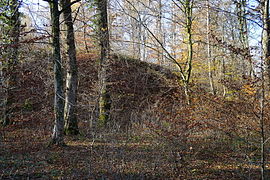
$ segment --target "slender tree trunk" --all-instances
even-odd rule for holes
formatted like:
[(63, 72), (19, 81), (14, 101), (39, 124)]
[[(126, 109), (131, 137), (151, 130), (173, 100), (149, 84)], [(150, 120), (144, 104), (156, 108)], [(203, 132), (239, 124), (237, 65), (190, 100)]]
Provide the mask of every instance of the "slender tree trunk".
[(89, 48), (87, 42), (87, 37), (86, 39), (87, 33), (87, 24), (85, 19), (86, 15), (85, 14), (85, 10), (83, 6), (82, 11), (82, 13), (84, 18), (83, 23), (83, 30), (84, 44), (86, 52), (89, 53)]
[(266, 161), (265, 154), (265, 126), (264, 117), (265, 99), (265, 90), (264, 83), (265, 85), (264, 78), (264, 72), (262, 67), (262, 85), (261, 90), (260, 107), (260, 127), (261, 133), (260, 131), (261, 139), (261, 149), (260, 153), (261, 159), (261, 180), (262, 180), (266, 179), (265, 174), (265, 159)]
[(147, 55), (147, 51), (146, 47), (147, 37), (146, 32), (144, 29), (142, 32), (142, 44), (143, 42), (142, 51), (142, 61), (146, 61)]
[(209, 35), (210, 31), (210, 14), (209, 10), (210, 12), (209, 0), (207, 0), (207, 51), (208, 67), (208, 75), (210, 87), (212, 94), (214, 94), (215, 96), (216, 92), (215, 87), (213, 79), (212, 64), (211, 50), (210, 43), (210, 39)]
[(193, 49), (192, 32), (192, 14), (193, 4), (193, 0), (186, 0), (185, 3), (185, 8), (186, 22), (185, 27), (186, 25), (186, 31), (188, 36), (187, 38), (188, 54), (186, 68), (186, 74), (184, 82), (185, 89), (185, 93), (187, 98), (187, 102), (190, 103), (189, 87), (190, 80), (192, 69), (193, 53)]
[[(158, 8), (157, 12), (158, 10), (157, 19), (157, 30), (158, 32), (157, 33), (159, 41), (162, 43), (163, 46), (164, 41), (162, 27), (162, 0), (158, 0), (158, 6), (157, 10)], [(159, 44), (158, 53), (158, 61), (160, 65), (164, 64), (163, 49)]]
[(130, 32), (131, 34), (131, 38), (132, 42), (131, 42), (133, 54), (132, 55), (133, 58), (137, 59), (141, 59), (141, 47), (142, 39), (141, 41), (142, 30), (142, 26), (140, 16), (134, 9), (135, 6), (136, 8), (139, 3), (137, 2), (139, 1), (133, 0), (130, 1), (126, 1), (124, 2), (128, 4), (125, 4), (125, 5), (129, 11), (130, 17), (131, 28)]
[[(225, 63), (226, 57), (225, 59), (226, 49), (224, 48), (222, 48), (221, 51), (223, 55), (220, 65), (220, 79), (221, 79), (225, 80), (226, 76), (225, 77), (226, 71), (226, 61)], [(225, 40), (225, 27), (223, 23), (222, 25), (222, 42), (226, 41)], [(227, 93), (227, 89), (225, 85), (223, 84), (222, 83), (223, 93), (223, 97), (226, 97)]]
[(110, 94), (108, 90), (107, 81), (107, 71), (109, 56), (109, 32), (108, 28), (107, 9), (107, 0), (97, 0), (97, 7), (99, 14), (98, 24), (99, 28), (100, 48), (101, 52), (100, 53), (100, 63), (99, 76), (100, 88), (99, 109), (99, 123), (97, 123), (101, 126), (106, 126), (109, 120), (111, 103)]
[(54, 73), (54, 94), (55, 92), (54, 107), (55, 121), (53, 131), (51, 144), (62, 145), (64, 145), (64, 137), (63, 139), (64, 131), (64, 101), (63, 84), (63, 80), (62, 65), (60, 51), (60, 26), (59, 21), (60, 13), (58, 7), (58, 0), (53, 0), (53, 1), (48, 4), (50, 4), (51, 18), (52, 27), (53, 45), (53, 51)]
[(133, 43), (132, 41), (133, 51), (134, 52), (133, 55), (134, 55), (133, 58), (138, 59), (142, 58), (141, 57), (141, 44), (140, 46), (141, 40), (141, 26), (139, 22), (137, 20), (131, 19), (132, 29), (132, 39)]
[(247, 2), (246, 0), (240, 0), (236, 2), (236, 7), (238, 19), (239, 25), (240, 43), (241, 41), (242, 48), (246, 50), (247, 57), (244, 57), (244, 58), (242, 62), (242, 67), (243, 75), (247, 75), (252, 76), (253, 74), (253, 72), (252, 59), (248, 57), (250, 57), (250, 51), (248, 37), (248, 28), (246, 14), (247, 14), (246, 10)]
[(176, 32), (177, 28), (176, 27), (176, 22), (177, 22), (176, 18), (174, 14), (175, 14), (177, 10), (174, 3), (170, 4), (172, 5), (171, 11), (172, 21), (170, 26), (171, 36), (172, 38), (170, 43), (171, 45), (171, 49), (172, 49), (171, 51), (173, 58), (177, 59), (176, 50), (175, 46), (176, 46), (177, 33)]
[[(265, 62), (268, 75), (268, 82), (270, 79), (270, 33), (270, 28), (269, 9), (269, 0), (264, 0), (260, 3), (262, 3), (262, 7), (263, 13), (262, 11), (263, 27), (263, 35), (262, 39), (263, 55), (263, 59)], [(261, 178), (262, 180), (266, 179), (265, 174), (265, 145), (264, 118), (264, 98), (265, 100), (264, 93), (265, 90), (264, 85), (264, 72), (262, 67), (262, 84), (261, 111), (260, 123), (261, 127)]]
[(262, 2), (263, 14), (262, 12), (263, 24), (263, 40), (262, 38), (263, 53), (264, 61), (266, 62), (268, 77), (269, 81), (270, 79), (270, 41), (270, 27), (269, 10), (269, 0), (263, 0)]
[(3, 125), (7, 125), (11, 123), (12, 109), (12, 104), (14, 103), (14, 99), (16, 92), (18, 88), (17, 76), (18, 56), (18, 47), (20, 32), (20, 14), (19, 10), (20, 4), (17, 0), (12, 0), (10, 3), (10, 10), (12, 15), (11, 16), (9, 20), (10, 22), (9, 26), (11, 27), (10, 31), (9, 32), (9, 37), (11, 42), (11, 46), (9, 47), (7, 52), (8, 54), (7, 66), (6, 69), (3, 74), (4, 76), (4, 84), (5, 88), (4, 93), (3, 112), (3, 116), (1, 122)]
[(70, 4), (70, 0), (61, 0), (61, 4), (64, 9), (63, 13), (64, 17), (65, 24), (67, 29), (66, 43), (68, 48), (67, 50), (68, 56), (67, 70), (66, 85), (65, 103), (64, 112), (64, 117), (65, 121), (64, 130), (65, 134), (70, 135), (75, 135), (79, 134), (79, 132), (76, 112), (77, 104), (77, 100), (78, 72), (76, 56), (76, 50), (74, 33), (72, 17), (72, 12)]

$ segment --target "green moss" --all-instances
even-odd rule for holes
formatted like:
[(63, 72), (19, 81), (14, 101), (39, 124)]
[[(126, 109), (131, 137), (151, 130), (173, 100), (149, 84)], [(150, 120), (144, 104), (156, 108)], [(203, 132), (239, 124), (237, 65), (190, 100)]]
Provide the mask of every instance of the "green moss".
[(108, 116), (104, 114), (100, 114), (98, 123), (98, 127), (104, 127), (108, 118)]
[(106, 92), (106, 91), (102, 93), (99, 104), (99, 108), (100, 108), (99, 112), (99, 116), (98, 125), (99, 127), (103, 127), (106, 126), (109, 120), (111, 104), (110, 100), (110, 96), (108, 92)]
[(79, 132), (78, 128), (73, 127), (69, 127), (64, 129), (64, 134), (67, 135), (78, 135), (79, 133)]
[(33, 104), (30, 99), (26, 99), (23, 105), (23, 109), (27, 111), (29, 111), (33, 110)]
[(66, 123), (65, 121), (64, 131), (64, 134), (67, 135), (76, 135), (80, 134), (79, 130), (76, 116), (72, 116), (68, 118), (71, 118), (69, 119), (65, 119)]
[(3, 117), (0, 117), (0, 125), (5, 126), (9, 125), (13, 122), (10, 121), (10, 114), (6, 112), (6, 113), (1, 116)]

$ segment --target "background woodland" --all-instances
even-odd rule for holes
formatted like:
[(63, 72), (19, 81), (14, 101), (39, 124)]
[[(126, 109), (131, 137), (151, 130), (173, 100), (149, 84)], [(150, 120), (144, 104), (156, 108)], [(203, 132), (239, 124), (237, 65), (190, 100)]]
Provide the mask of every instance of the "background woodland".
[(270, 39), (269, 0), (90, 0), (1, 0), (0, 6), (0, 179), (270, 179), (269, 146), (270, 120), (269, 122)]

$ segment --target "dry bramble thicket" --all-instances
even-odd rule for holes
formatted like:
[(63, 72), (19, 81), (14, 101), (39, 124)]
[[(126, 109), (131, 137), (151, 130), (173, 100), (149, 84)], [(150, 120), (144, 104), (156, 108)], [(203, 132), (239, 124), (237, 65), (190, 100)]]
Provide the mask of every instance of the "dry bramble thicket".
[[(53, 123), (53, 84), (50, 75), (46, 73), (51, 63), (45, 53), (42, 60), (33, 59), (22, 64), (20, 74), (20, 89), (16, 94), (17, 102), (13, 104), (14, 108), (13, 114), (15, 117), (12, 125), (5, 127), (1, 127), (1, 179), (50, 179), (67, 178), (76, 179), (80, 178), (91, 179), (162, 179), (166, 178), (173, 179), (177, 178), (184, 179), (257, 179), (259, 175), (258, 167), (259, 163), (259, 114), (258, 99), (249, 91), (244, 88), (238, 91), (234, 100), (227, 100), (221, 97), (214, 96), (203, 89), (194, 84), (192, 88), (192, 104), (188, 106), (176, 73), (157, 65), (118, 55), (110, 56), (109, 81), (109, 87), (112, 99), (110, 121), (108, 128), (100, 127), (95, 119), (97, 100), (97, 63), (94, 54), (78, 54), (78, 60), (80, 73), (79, 80), (79, 96), (78, 111), (80, 135), (73, 137), (66, 137), (67, 147), (56, 147), (48, 148), (47, 145)], [(237, 85), (241, 87), (246, 87), (242, 84)], [(267, 114), (268, 105), (265, 110)]]
[(168, 0), (42, 0), (38, 1), (22, 0), (0, 0), (0, 179), (124, 179), (181, 179), (208, 179), (263, 180), (270, 179), (269, 143), (270, 125), (269, 87), (270, 77), (270, 49), (269, 0), (204, 0)]

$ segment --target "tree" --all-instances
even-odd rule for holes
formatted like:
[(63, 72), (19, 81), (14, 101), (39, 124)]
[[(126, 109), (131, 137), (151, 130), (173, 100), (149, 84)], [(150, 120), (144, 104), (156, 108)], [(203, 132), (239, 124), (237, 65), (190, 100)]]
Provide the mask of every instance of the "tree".
[[(263, 59), (266, 65), (267, 73), (268, 73), (268, 77), (270, 80), (270, 41), (270, 28), (269, 9), (269, 0), (262, 0), (261, 2), (262, 10), (263, 30), (262, 42), (263, 52)], [(265, 178), (265, 134), (264, 111), (264, 93), (265, 89), (263, 85), (262, 89), (261, 108), (260, 126), (261, 124), (261, 179), (264, 180)], [(264, 85), (264, 76), (263, 74), (264, 72), (262, 68), (262, 84)]]
[[(140, 12), (136, 6), (131, 2), (132, 1), (127, 0), (126, 1), (135, 13), (137, 15), (131, 16), (133, 15), (128, 14), (123, 6), (119, 5), (122, 9), (128, 16), (136, 21), (141, 24), (143, 28), (147, 31), (152, 38), (153, 38), (154, 42), (158, 44), (158, 48), (154, 47), (156, 48), (150, 46), (150, 48), (160, 52), (161, 51), (165, 54), (163, 58), (165, 58), (165, 57), (174, 64), (175, 64), (179, 71), (180, 77), (180, 81), (183, 83), (187, 100), (187, 102), (190, 102), (189, 93), (189, 85), (191, 77), (192, 66), (193, 54), (193, 28), (193, 22), (194, 18), (193, 15), (194, 1), (192, 0), (186, 0), (177, 2), (173, 1), (174, 4), (183, 12), (185, 20), (177, 23), (181, 24), (184, 27), (186, 36), (184, 37), (185, 41), (185, 43), (187, 46), (188, 51), (187, 56), (184, 63), (180, 63), (170, 52), (166, 47), (165, 42), (164, 44), (162, 39), (161, 39), (155, 34), (150, 25), (148, 26), (145, 22), (141, 20), (140, 16)], [(158, 17), (160, 22), (161, 22), (161, 17), (160, 13)], [(159, 8), (160, 10), (161, 6), (159, 3)]]
[[(124, 1), (126, 9), (128, 10), (128, 13), (132, 16), (127, 19), (129, 21), (130, 27), (129, 31), (130, 30), (129, 34), (131, 42), (132, 48), (132, 50), (130, 49), (133, 53), (132, 52), (132, 57), (136, 59), (141, 59), (141, 54), (142, 50), (141, 46), (142, 26), (139, 20), (141, 15), (141, 14), (136, 12), (132, 7), (133, 6), (136, 6), (139, 10), (140, 12), (140, 2), (136, 0), (131, 0), (130, 2), (126, 2)], [(132, 6), (130, 4), (128, 3), (132, 3)], [(130, 18), (132, 17), (137, 17), (135, 18)]]
[[(163, 7), (162, 0), (158, 0), (157, 17), (157, 31), (158, 31), (157, 35), (159, 40), (162, 44), (164, 46), (163, 28), (162, 25), (163, 25), (162, 20), (163, 13), (162, 10)], [(162, 46), (161, 48), (159, 45), (158, 50), (158, 58), (157, 58), (159, 63), (162, 64), (164, 64), (164, 59)]]
[(60, 21), (59, 23), (60, 12), (58, 6), (58, 0), (51, 0), (53, 1), (48, 1), (50, 6), (51, 19), (52, 29), (52, 33), (53, 43), (52, 41), (53, 50), (52, 55), (53, 53), (54, 73), (54, 110), (55, 120), (52, 137), (52, 141), (51, 144), (62, 145), (64, 145), (64, 137), (63, 139), (64, 131), (64, 103), (63, 82), (63, 78), (62, 65), (60, 47)]
[(64, 114), (64, 118), (65, 122), (64, 129), (65, 134), (70, 135), (75, 135), (79, 134), (79, 132), (76, 112), (77, 104), (77, 100), (78, 72), (76, 56), (76, 50), (74, 33), (72, 16), (72, 12), (70, 4), (71, 4), (70, 0), (60, 0), (63, 10), (63, 14), (65, 23), (67, 30), (66, 39), (66, 43), (68, 47), (67, 51), (69, 60), (67, 64), (66, 88), (65, 101)]
[(185, 94), (187, 99), (187, 102), (190, 103), (189, 86), (191, 77), (193, 58), (193, 43), (194, 45), (193, 38), (193, 14), (194, 0), (184, 0), (178, 2), (182, 5), (177, 4), (177, 6), (184, 14), (185, 21), (184, 22), (184, 26), (186, 33), (186, 39), (185, 43), (187, 44), (187, 56), (184, 67), (182, 67), (178, 62), (177, 65), (178, 67), (181, 75), (181, 79), (184, 85)]
[(11, 120), (10, 120), (12, 112), (12, 103), (14, 103), (14, 98), (17, 88), (18, 90), (17, 75), (18, 57), (19, 38), (20, 34), (20, 14), (19, 9), (21, 2), (17, 0), (13, 0), (9, 1), (3, 1), (0, 5), (3, 11), (0, 15), (0, 23), (2, 20), (3, 26), (2, 33), (8, 35), (5, 38), (8, 44), (3, 50), (1, 54), (3, 57), (5, 53), (6, 61), (2, 65), (1, 69), (3, 69), (3, 75), (4, 77), (3, 84), (5, 88), (4, 90), (3, 113), (3, 117), (1, 117), (1, 122), (3, 125), (7, 125), (11, 123)]
[(110, 109), (111, 105), (110, 100), (110, 94), (108, 90), (107, 81), (107, 70), (109, 58), (109, 52), (110, 48), (109, 43), (109, 31), (108, 27), (107, 10), (107, 0), (96, 0), (96, 2), (98, 13), (98, 19), (97, 24), (98, 22), (98, 33), (100, 45), (100, 59), (99, 78), (100, 87), (99, 108), (99, 122), (102, 126), (107, 124), (109, 119), (110, 113)]
[(270, 41), (270, 27), (269, 10), (269, 0), (262, 0), (261, 3), (262, 7), (262, 11), (263, 27), (263, 40), (262, 38), (263, 54), (264, 60), (266, 64), (267, 68), (268, 77), (270, 78)]
[(266, 137), (265, 133), (266, 129), (265, 120), (265, 84), (264, 73), (263, 64), (261, 67), (261, 81), (260, 98), (260, 117), (259, 115), (260, 123), (260, 152), (261, 168), (261, 180), (262, 180), (266, 179), (265, 175), (266, 163), (266, 144), (265, 146), (266, 141)]
[(207, 5), (207, 50), (208, 66), (208, 74), (210, 87), (212, 94), (216, 94), (216, 92), (215, 85), (213, 80), (212, 63), (212, 56), (210, 44), (210, 9), (209, 0), (206, 1)]
[[(247, 0), (240, 0), (233, 2), (236, 3), (236, 9), (238, 18), (239, 28), (239, 37), (241, 44), (241, 48), (245, 49), (247, 52), (247, 56), (250, 57), (250, 51), (248, 37), (249, 30), (248, 32), (247, 15), (247, 9), (246, 11), (247, 4)], [(251, 58), (248, 58), (248, 60), (245, 56), (242, 62), (243, 75), (249, 75), (249, 76), (253, 75), (252, 63)]]

